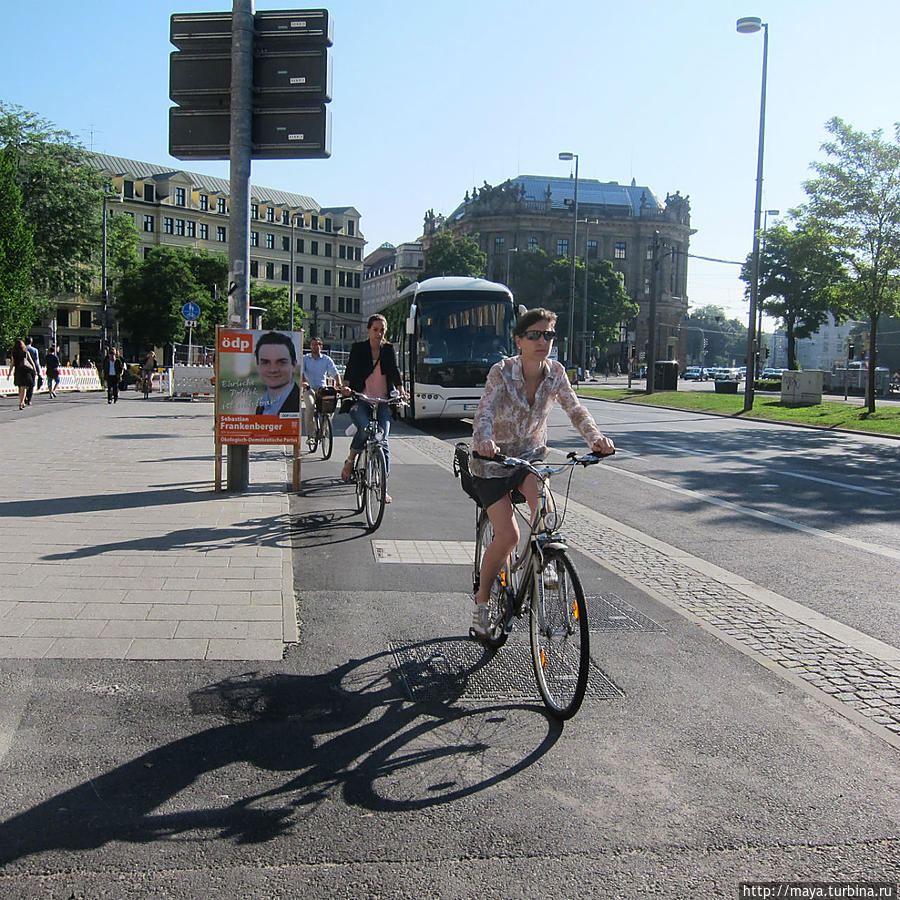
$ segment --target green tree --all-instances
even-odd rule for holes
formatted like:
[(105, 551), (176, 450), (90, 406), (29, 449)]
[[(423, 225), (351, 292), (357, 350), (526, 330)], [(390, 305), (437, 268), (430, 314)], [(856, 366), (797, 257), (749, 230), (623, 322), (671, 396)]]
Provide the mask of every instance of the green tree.
[(746, 326), (736, 319), (727, 319), (723, 308), (713, 305), (707, 305), (692, 312), (686, 319), (682, 328), (685, 333), (685, 349), (688, 360), (702, 366), (732, 366), (744, 356), (746, 348), (747, 332)]
[(186, 329), (181, 312), (182, 306), (188, 302), (195, 302), (203, 309), (209, 300), (208, 289), (198, 283), (192, 270), (193, 255), (190, 251), (168, 247), (159, 247), (151, 250), (146, 259), (129, 269), (122, 278), (118, 292), (118, 316), (123, 329), (130, 334), (134, 343), (139, 346), (162, 346), (172, 342), (185, 341)]
[[(782, 322), (787, 335), (788, 345), (788, 369), (796, 369), (796, 340), (813, 336), (825, 323), (834, 304), (832, 290), (844, 280), (844, 270), (840, 260), (832, 248), (831, 237), (810, 221), (791, 229), (784, 224), (766, 230), (760, 254), (760, 283), (759, 296), (763, 311)], [(752, 276), (752, 263), (749, 257), (741, 272), (742, 279), (749, 284)]]
[[(261, 307), (266, 310), (263, 316), (263, 325), (264, 329), (281, 330), (291, 330), (289, 300), (289, 292), (287, 287), (273, 287), (255, 282), (250, 285), (250, 299), (251, 305)], [(306, 313), (295, 304), (294, 313), (294, 329), (305, 328)]]
[(428, 246), (425, 256), (425, 263), (420, 280), (437, 276), (455, 276), (484, 277), (487, 263), (486, 254), (479, 248), (478, 235), (463, 235), (457, 238), (448, 231), (439, 231)]
[(107, 229), (107, 279), (109, 288), (112, 293), (115, 285), (125, 272), (138, 263), (140, 259), (138, 252), (139, 236), (131, 216), (123, 214), (109, 214)]
[(197, 302), (200, 307), (201, 314), (194, 331), (194, 341), (198, 343), (215, 344), (215, 326), (227, 324), (227, 311), (228, 259), (222, 254), (210, 254), (205, 251), (189, 254), (188, 263), (199, 289), (199, 298)]
[(0, 148), (0, 357), (4, 356), (16, 338), (24, 338), (35, 319), (36, 311), (31, 281), (33, 248), (32, 235), (23, 217), (21, 192), (18, 186), (16, 169), (9, 151)]
[(825, 127), (834, 139), (821, 145), (829, 159), (811, 164), (818, 176), (803, 184), (810, 201), (802, 210), (807, 220), (832, 236), (832, 246), (847, 266), (849, 278), (831, 289), (833, 305), (847, 315), (869, 318), (869, 374), (866, 394), (869, 413), (875, 410), (875, 368), (877, 364), (877, 333), (879, 317), (900, 313), (900, 178), (900, 122), (894, 126), (894, 141), (885, 140), (880, 129), (868, 134), (856, 130), (836, 116)]
[(37, 295), (46, 298), (65, 290), (75, 290), (96, 270), (101, 232), (100, 224), (103, 178), (97, 170), (85, 163), (82, 149), (71, 134), (57, 129), (34, 114), (0, 101), (0, 144), (10, 152), (17, 168), (22, 197), (23, 215), (33, 234), (34, 248), (32, 279)]

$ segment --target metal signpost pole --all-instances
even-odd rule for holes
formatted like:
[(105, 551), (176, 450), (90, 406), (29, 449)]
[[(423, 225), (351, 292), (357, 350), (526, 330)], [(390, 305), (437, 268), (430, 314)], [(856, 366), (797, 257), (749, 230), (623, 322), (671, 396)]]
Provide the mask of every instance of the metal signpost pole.
[[(231, 60), (230, 139), (230, 217), (229, 258), (230, 262), (229, 323), (245, 329), (249, 328), (249, 216), (252, 122), (254, 16), (253, 0), (233, 0)], [(249, 484), (249, 446), (229, 444), (227, 450), (227, 489), (234, 491), (245, 491)]]

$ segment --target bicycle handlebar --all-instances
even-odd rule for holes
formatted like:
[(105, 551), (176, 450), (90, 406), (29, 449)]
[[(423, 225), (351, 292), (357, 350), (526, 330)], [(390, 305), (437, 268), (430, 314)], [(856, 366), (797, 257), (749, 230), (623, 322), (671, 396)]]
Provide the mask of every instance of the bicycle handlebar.
[(530, 461), (498, 453), (491, 457), (486, 457), (472, 450), (473, 457), (484, 461), (495, 462), (510, 468), (523, 466), (537, 474), (545, 473), (550, 474), (556, 474), (568, 466), (580, 465), (585, 466), (597, 464), (603, 459), (613, 456), (615, 452), (603, 454), (597, 453), (592, 451), (579, 457), (575, 452), (568, 453), (566, 462), (557, 466), (545, 465), (539, 467)]
[(350, 395), (351, 399), (364, 401), (373, 405), (382, 404), (396, 406), (404, 406), (408, 403), (400, 397), (392, 397), (387, 399), (370, 397), (362, 393), (351, 390)]

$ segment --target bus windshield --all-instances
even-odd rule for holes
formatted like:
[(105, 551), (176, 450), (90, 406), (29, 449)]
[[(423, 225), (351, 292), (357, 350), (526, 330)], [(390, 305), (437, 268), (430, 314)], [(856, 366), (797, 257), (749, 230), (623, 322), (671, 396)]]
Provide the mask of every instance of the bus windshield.
[(509, 298), (487, 291), (446, 292), (437, 291), (420, 294), (417, 298), (416, 331), (416, 382), (448, 387), (484, 386), (490, 366), (512, 354), (513, 306)]

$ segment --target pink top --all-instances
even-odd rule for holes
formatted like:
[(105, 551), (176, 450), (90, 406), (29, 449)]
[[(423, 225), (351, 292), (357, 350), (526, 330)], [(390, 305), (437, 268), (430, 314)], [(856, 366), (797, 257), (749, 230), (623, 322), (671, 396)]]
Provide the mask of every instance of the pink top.
[(382, 372), (380, 360), (365, 381), (365, 395), (373, 398), (388, 399), (387, 382), (386, 376)]

